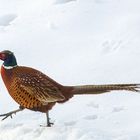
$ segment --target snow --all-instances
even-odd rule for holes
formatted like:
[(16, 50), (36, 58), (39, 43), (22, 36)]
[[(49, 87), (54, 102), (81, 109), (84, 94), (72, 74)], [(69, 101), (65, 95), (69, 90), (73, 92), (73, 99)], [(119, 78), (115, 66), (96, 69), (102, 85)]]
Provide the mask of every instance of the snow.
[[(139, 73), (140, 69), (140, 63), (139, 59), (140, 53), (140, 37), (140, 8), (139, 10), (140, 0), (54, 0), (11, 0), (0, 0), (0, 44), (1, 50), (9, 49), (15, 53), (19, 65), (24, 65), (33, 67), (45, 73), (57, 81), (65, 85), (95, 84), (132, 83), (139, 83), (140, 81)], [(25, 110), (13, 116), (13, 120), (9, 118), (0, 122), (0, 140), (23, 140), (27, 139), (42, 140), (46, 139), (49, 140), (140, 140), (140, 125), (139, 121), (140, 115), (140, 95), (137, 93), (122, 91), (117, 91), (100, 95), (76, 96), (68, 102), (64, 104), (58, 104), (50, 111), (51, 121), (55, 123), (52, 128), (40, 127), (40, 125), (45, 125), (46, 121), (45, 115), (41, 113), (28, 110)], [(1, 79), (0, 82), (1, 87), (0, 90), (0, 114), (13, 110), (18, 108), (18, 104), (14, 102), (7, 92), (7, 91)]]
[(0, 26), (8, 26), (16, 17), (16, 15), (14, 14), (7, 14), (9, 15), (5, 15), (1, 17), (0, 18)]

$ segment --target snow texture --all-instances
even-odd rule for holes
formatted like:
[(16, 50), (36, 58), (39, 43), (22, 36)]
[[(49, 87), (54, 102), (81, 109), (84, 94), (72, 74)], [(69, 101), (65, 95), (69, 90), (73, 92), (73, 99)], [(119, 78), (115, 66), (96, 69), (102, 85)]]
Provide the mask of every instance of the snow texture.
[(4, 15), (0, 17), (0, 26), (6, 26), (10, 25), (10, 23), (14, 20), (16, 20), (14, 19), (18, 16), (14, 14), (6, 14), (8, 15)]
[(62, 4), (65, 3), (63, 4), (70, 2), (75, 1), (77, 0), (56, 0), (55, 3), (56, 4)]
[[(26, 65), (37, 69), (45, 73), (60, 83), (66, 85), (94, 84), (135, 83), (140, 83), (140, 75), (139, 77), (140, 68), (140, 0), (52, 0), (11, 0), (0, 0), (0, 50), (6, 50), (8, 49), (14, 52), (17, 58), (19, 65)], [(140, 95), (137, 93), (122, 91), (116, 91), (108, 94), (81, 96), (75, 96), (68, 102), (64, 104), (58, 104), (50, 111), (51, 121), (55, 123), (52, 128), (40, 127), (40, 125), (46, 125), (46, 119), (44, 113), (34, 112), (29, 110), (25, 110), (13, 116), (13, 120), (9, 118), (0, 122), (0, 140), (80, 140), (140, 140), (140, 120)], [(10, 97), (1, 79), (0, 80), (0, 114), (13, 110), (18, 108), (18, 104)]]

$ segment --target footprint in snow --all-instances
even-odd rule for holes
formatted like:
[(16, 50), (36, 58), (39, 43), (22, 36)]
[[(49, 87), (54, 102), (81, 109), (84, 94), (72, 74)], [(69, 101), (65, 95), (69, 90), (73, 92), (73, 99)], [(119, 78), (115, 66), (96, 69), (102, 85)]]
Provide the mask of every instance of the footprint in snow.
[(11, 22), (17, 18), (17, 15), (15, 14), (5, 14), (7, 15), (0, 16), (0, 26), (9, 26)]
[(102, 51), (101, 49), (102, 53), (108, 54), (106, 53), (109, 53), (114, 52), (118, 50), (122, 47), (123, 43), (123, 41), (121, 40), (108, 40), (104, 42), (103, 41), (102, 47)]
[(56, 0), (55, 3), (56, 4), (62, 4), (74, 1), (77, 1), (75, 0)]
[(69, 122), (68, 122), (63, 123), (67, 126), (72, 126), (76, 124), (76, 121), (71, 121)]
[(84, 117), (84, 119), (89, 120), (94, 120), (98, 118), (98, 116), (96, 115), (91, 115)]
[(98, 4), (102, 4), (107, 3), (112, 1), (109, 0), (94, 0), (94, 2)]
[(112, 112), (116, 113), (124, 110), (124, 107), (114, 107), (112, 111)]
[(86, 105), (89, 107), (90, 107), (98, 109), (99, 107), (99, 105), (92, 102), (91, 102)]

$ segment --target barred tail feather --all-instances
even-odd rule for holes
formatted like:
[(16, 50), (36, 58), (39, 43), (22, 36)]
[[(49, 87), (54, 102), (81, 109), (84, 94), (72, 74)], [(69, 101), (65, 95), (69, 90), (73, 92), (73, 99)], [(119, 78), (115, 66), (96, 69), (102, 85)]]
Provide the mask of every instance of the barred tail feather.
[(123, 90), (135, 92), (140, 92), (140, 84), (113, 84), (109, 85), (87, 85), (77, 86), (73, 86), (72, 94), (76, 95), (81, 94), (99, 94), (112, 91), (119, 90)]

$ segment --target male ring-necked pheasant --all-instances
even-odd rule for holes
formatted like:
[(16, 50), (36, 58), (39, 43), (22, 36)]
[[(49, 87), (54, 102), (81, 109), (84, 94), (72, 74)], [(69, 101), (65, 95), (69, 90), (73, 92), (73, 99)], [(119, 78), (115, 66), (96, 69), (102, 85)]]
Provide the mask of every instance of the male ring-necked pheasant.
[(0, 53), (0, 59), (4, 61), (4, 62), (1, 68), (1, 75), (7, 89), (12, 98), (20, 105), (19, 109), (10, 112), (5, 114), (0, 115), (4, 117), (3, 120), (10, 116), (12, 117), (12, 114), (21, 111), (25, 108), (35, 111), (39, 111), (47, 114), (47, 126), (51, 126), (51, 124), (49, 121), (48, 111), (52, 109), (53, 106), (57, 103), (63, 103), (69, 100), (73, 95), (94, 94), (99, 94), (109, 92), (113, 90), (125, 90), (137, 92), (139, 91), (140, 84), (122, 84), (102, 85), (92, 85), (72, 86), (64, 86), (58, 83), (41, 72), (35, 69), (29, 67), (19, 66), (18, 67), (16, 59), (14, 55), (11, 51), (6, 50), (1, 52)]

